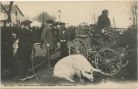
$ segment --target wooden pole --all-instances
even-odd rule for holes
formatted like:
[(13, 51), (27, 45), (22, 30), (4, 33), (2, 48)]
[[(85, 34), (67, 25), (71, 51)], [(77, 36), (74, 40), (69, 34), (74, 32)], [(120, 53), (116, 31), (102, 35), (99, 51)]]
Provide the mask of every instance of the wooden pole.
[(51, 59), (51, 55), (49, 45), (48, 48), (48, 68), (52, 67), (51, 66), (51, 61), (50, 63)]
[(95, 15), (95, 11), (94, 14), (94, 22), (96, 25)]
[(43, 24), (44, 22), (44, 18), (45, 20), (44, 15), (44, 11), (43, 14)]
[(113, 16), (113, 22), (116, 29), (116, 26), (115, 21)]

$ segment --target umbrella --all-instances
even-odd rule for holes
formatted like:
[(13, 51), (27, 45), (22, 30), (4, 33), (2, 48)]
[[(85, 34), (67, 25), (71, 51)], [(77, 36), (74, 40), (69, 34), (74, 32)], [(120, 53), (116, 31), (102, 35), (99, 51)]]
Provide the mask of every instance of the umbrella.
[(33, 21), (31, 24), (31, 27), (41, 27), (41, 23), (37, 21)]

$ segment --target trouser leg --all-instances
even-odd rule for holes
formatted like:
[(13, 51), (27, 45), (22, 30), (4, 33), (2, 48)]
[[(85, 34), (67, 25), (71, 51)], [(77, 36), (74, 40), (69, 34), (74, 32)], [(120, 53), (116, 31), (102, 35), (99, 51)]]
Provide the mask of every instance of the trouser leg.
[(60, 50), (61, 56), (62, 58), (68, 55), (67, 42), (62, 42), (61, 45), (61, 49)]

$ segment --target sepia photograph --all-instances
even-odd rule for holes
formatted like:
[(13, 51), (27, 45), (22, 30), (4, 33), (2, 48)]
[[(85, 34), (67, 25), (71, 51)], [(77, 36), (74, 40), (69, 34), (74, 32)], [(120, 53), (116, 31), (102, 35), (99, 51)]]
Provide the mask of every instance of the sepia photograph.
[(138, 31), (137, 33), (138, 25), (138, 0), (117, 0), (97, 1), (93, 0), (83, 1), (23, 1), (0, 1), (0, 30), (1, 52), (1, 88), (25, 88), (29, 87), (46, 88), (91, 88), (129, 88), (134, 89), (138, 88), (138, 60), (137, 55)]

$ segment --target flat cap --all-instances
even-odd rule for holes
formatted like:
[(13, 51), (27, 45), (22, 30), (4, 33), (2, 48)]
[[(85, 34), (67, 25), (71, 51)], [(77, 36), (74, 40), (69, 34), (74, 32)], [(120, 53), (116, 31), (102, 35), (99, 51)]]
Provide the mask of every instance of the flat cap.
[(33, 22), (29, 20), (25, 20), (21, 22), (21, 25), (29, 25)]
[(63, 22), (59, 25), (65, 25), (65, 23)]

